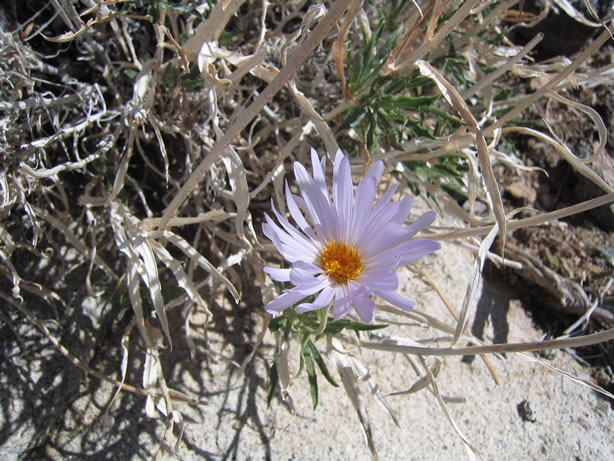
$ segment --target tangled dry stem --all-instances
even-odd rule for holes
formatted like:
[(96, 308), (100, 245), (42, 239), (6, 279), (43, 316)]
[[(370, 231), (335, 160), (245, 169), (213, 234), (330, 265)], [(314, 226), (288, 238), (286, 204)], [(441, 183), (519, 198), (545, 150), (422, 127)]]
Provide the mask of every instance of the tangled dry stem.
[[(360, 102), (346, 91), (342, 46), (331, 56), (336, 23), (351, 50), (360, 42), (360, 24), (368, 35), (374, 12), (357, 0), (340, 0), (306, 11), (302, 2), (273, 5), (263, 0), (258, 14), (241, 8), (245, 1), (217, 2), (204, 21), (171, 8), (160, 8), (153, 35), (143, 39), (141, 27), (150, 17), (132, 12), (119, 1), (83, 2), (90, 7), (79, 14), (69, 2), (51, 2), (54, 12), (43, 26), (32, 29), (26, 20), (16, 31), (0, 31), (0, 123), (2, 212), (0, 260), (12, 293), (1, 296), (35, 325), (70, 360), (85, 371), (122, 389), (147, 395), (147, 412), (167, 419), (162, 449), (173, 452), (184, 430), (181, 416), (173, 407), (173, 400), (201, 401), (168, 388), (159, 356), (160, 347), (173, 345), (168, 316), (178, 316), (177, 307), (185, 307), (184, 333), (193, 348), (192, 318), (200, 313), (211, 322), (211, 304), (222, 287), (239, 303), (245, 272), (260, 286), (263, 304), (273, 296), (276, 288), (261, 273), (265, 261), (274, 261), (272, 247), (261, 239), (258, 220), (273, 196), (283, 211), (283, 181), (291, 160), (305, 161), (309, 146), (322, 139), (330, 155), (338, 144), (333, 128), (340, 115)], [(498, 257), (488, 251), (495, 237), (523, 227), (535, 226), (614, 202), (614, 189), (588, 167), (589, 160), (580, 159), (553, 134), (509, 124), (542, 97), (573, 105), (562, 93), (572, 85), (588, 85), (602, 78), (609, 68), (587, 71), (586, 62), (611, 36), (606, 29), (573, 62), (543, 71), (527, 57), (540, 38), (520, 48), (506, 41), (507, 58), (476, 36), (499, 31), (501, 18), (515, 1), (503, 2), (484, 18), (476, 0), (466, 1), (445, 21), (441, 13), (452, 11), (450, 2), (427, 0), (405, 9), (397, 21), (405, 25), (430, 23), (426, 36), (406, 35), (392, 52), (383, 72), (401, 77), (417, 70), (433, 81), (448, 113), (461, 118), (465, 127), (432, 140), (403, 139), (402, 149), (376, 148), (364, 162), (383, 159), (392, 171), (422, 186), (456, 223), (428, 237), (470, 243), (477, 249), (475, 269), (459, 314), (441, 292), (453, 319), (435, 319), (423, 314), (411, 317), (429, 328), (450, 333), (450, 347), (432, 348), (407, 344), (408, 338), (353, 342), (351, 346), (406, 353), (419, 376), (416, 388), (431, 387), (445, 412), (436, 384), (437, 370), (427, 367), (421, 356), (529, 351), (592, 344), (613, 339), (613, 329), (579, 337), (524, 344), (482, 345), (465, 330), (485, 259)], [(121, 380), (104, 376), (68, 351), (31, 309), (24, 307), (24, 291), (52, 305), (63, 300), (55, 290), (27, 278), (36, 268), (16, 263), (24, 250), (46, 264), (75, 267), (87, 266), (86, 291), (100, 300), (111, 286), (127, 292), (134, 320), (125, 330), (136, 325), (146, 352), (142, 387), (125, 384), (126, 368), (122, 365)], [(492, 162), (524, 167), (518, 159), (498, 146), (505, 133), (536, 137), (554, 146), (565, 160), (605, 191), (604, 196), (560, 210), (514, 220), (504, 209)], [(464, 181), (471, 211), (460, 208), (446, 190), (421, 179), (404, 162), (418, 159), (435, 164), (452, 151), (463, 155), (469, 168)], [(519, 73), (546, 75), (550, 81), (538, 90), (511, 100), (509, 112), (498, 118), (492, 114), (496, 105), (489, 87)], [(329, 348), (345, 389), (354, 404), (375, 457), (372, 432), (358, 392), (359, 367), (338, 343)], [(475, 84), (459, 93), (447, 74), (435, 67), (434, 58), (446, 55), (450, 36), (460, 45), (456, 51), (469, 58)], [(50, 63), (49, 53), (55, 43), (68, 44), (78, 60), (88, 60), (97, 74), (87, 79)], [(597, 113), (589, 111), (602, 141), (594, 156), (602, 155), (606, 130)], [(223, 44), (220, 37), (232, 29), (254, 31)], [(489, 204), (489, 212), (481, 217), (473, 212), (476, 200)], [(47, 52), (38, 52), (29, 46), (45, 34)], [(197, 92), (186, 87), (186, 73), (199, 78)], [(67, 246), (77, 251), (74, 261), (61, 261)], [(461, 348), (454, 346), (461, 338), (477, 345)], [(496, 70), (482, 73), (479, 63), (484, 62)], [(51, 37), (59, 22), (67, 32)], [(113, 44), (105, 48), (98, 38), (113, 38)], [(169, 300), (169, 285), (181, 289)], [(253, 346), (257, 348), (265, 334), (262, 330)], [(472, 457), (470, 444), (456, 427)], [(184, 30), (187, 40), (181, 45), (180, 30)], [(483, 95), (480, 103), (471, 102), (475, 95)], [(363, 160), (355, 160), (358, 172), (363, 166)], [(153, 52), (144, 60), (143, 49)], [(14, 317), (10, 310), (2, 318)]]

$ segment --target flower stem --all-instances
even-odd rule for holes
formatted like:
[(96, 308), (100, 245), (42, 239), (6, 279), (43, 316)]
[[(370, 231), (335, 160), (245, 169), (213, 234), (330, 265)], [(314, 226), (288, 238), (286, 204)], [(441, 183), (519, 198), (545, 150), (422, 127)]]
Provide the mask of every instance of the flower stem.
[(314, 333), (314, 336), (318, 336), (323, 333), (326, 328), (327, 324), (328, 316), (332, 303), (331, 303), (325, 307), (323, 311), (323, 317), (319, 327)]

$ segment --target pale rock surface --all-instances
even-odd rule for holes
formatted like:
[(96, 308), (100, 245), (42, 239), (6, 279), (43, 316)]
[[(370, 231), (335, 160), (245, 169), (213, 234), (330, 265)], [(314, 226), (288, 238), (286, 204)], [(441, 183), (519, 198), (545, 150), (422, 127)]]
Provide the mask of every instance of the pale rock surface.
[[(185, 422), (184, 440), (176, 449), (180, 460), (226, 459), (249, 460), (366, 460), (371, 459), (355, 412), (343, 389), (333, 387), (320, 377), (320, 405), (312, 411), (306, 374), (293, 380), (290, 390), (296, 409), (295, 416), (277, 394), (268, 410), (266, 406), (267, 368), (273, 353), (274, 340), (269, 332), (243, 377), (229, 361), (240, 362), (251, 352), (243, 337), (255, 337), (262, 328), (261, 316), (255, 310), (263, 308), (255, 303), (236, 307), (228, 304), (216, 312), (218, 320), (209, 328), (208, 343), (197, 339), (197, 355), (191, 360), (186, 342), (178, 339), (172, 351), (163, 352), (163, 365), (170, 386), (208, 401), (208, 405), (194, 406), (177, 403)], [(509, 354), (503, 359), (489, 357), (502, 383), (497, 387), (480, 358), (446, 357), (437, 380), (442, 396), (464, 399), (464, 403), (448, 403), (448, 410), (481, 459), (514, 460), (532, 459), (555, 460), (565, 459), (614, 460), (614, 415), (609, 401), (591, 390), (519, 356)], [(60, 381), (47, 383), (46, 392), (53, 394), (47, 401), (40, 392), (25, 392), (6, 398), (25, 382), (14, 377), (14, 367), (2, 367), (3, 403), (0, 460), (39, 459), (38, 455), (57, 460), (125, 460), (150, 459), (165, 428), (162, 420), (145, 417), (144, 398), (123, 393), (106, 416), (104, 412), (115, 389), (92, 378), (86, 378), (57, 353), (53, 358)], [(364, 382), (360, 384), (381, 460), (423, 460), (466, 459), (465, 450), (431, 392), (425, 389), (413, 395), (390, 396), (386, 399), (401, 422), (397, 428), (382, 407), (372, 398)], [(482, 284), (470, 310), (480, 319), (472, 323), (474, 332), (485, 334), (485, 339), (512, 342), (535, 340), (541, 337), (511, 290), (502, 282), (489, 280)], [(458, 310), (461, 306), (474, 255), (453, 244), (445, 244), (441, 250), (425, 259), (424, 271), (431, 276)], [(403, 355), (363, 350), (356, 356), (368, 369), (384, 394), (407, 389), (418, 379)], [(417, 309), (453, 324), (452, 318), (435, 292), (414, 274), (403, 273), (405, 294), (416, 301)], [(548, 364), (587, 378), (587, 372), (567, 353), (559, 350)], [(423, 328), (390, 326), (390, 333), (415, 339), (430, 335)], [(140, 383), (142, 348), (133, 346), (130, 382)], [(93, 364), (117, 376), (121, 355), (114, 364)], [(48, 425), (38, 420), (39, 412), (54, 405)], [(523, 420), (518, 405), (527, 400), (529, 417)], [(182, 338), (182, 323), (175, 322), (175, 338)], [(25, 447), (32, 449), (37, 456), (23, 455)], [(298, 352), (294, 342), (293, 358)], [(245, 296), (256, 300), (259, 295)]]

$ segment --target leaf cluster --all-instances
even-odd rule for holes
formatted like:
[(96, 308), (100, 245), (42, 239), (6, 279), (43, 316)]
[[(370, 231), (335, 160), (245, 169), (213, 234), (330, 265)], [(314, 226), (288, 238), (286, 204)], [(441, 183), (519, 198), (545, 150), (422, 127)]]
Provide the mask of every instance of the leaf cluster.
[(382, 20), (374, 32), (370, 34), (363, 28), (361, 29), (362, 33), (362, 45), (360, 50), (354, 54), (350, 47), (347, 54), (348, 72), (348, 77), (347, 88), (351, 95), (359, 97), (364, 93), (369, 91), (370, 87), (377, 78), (386, 63), (391, 52), (397, 43), (401, 33), (401, 28), (399, 28), (387, 37), (383, 37), (383, 33), (387, 22)]
[[(440, 96), (436, 94), (431, 94), (433, 87), (432, 81), (418, 72), (405, 76), (383, 74), (384, 67), (399, 38), (401, 29), (397, 29), (385, 37), (384, 32), (391, 19), (384, 15), (379, 25), (371, 35), (362, 28), (362, 48), (357, 52), (347, 51), (348, 77), (347, 89), (350, 96), (354, 98), (355, 105), (343, 112), (341, 123), (337, 130), (338, 134), (353, 128), (362, 139), (362, 146), (371, 153), (385, 140), (388, 145), (396, 149), (402, 149), (402, 142), (408, 138), (431, 139), (446, 132), (450, 132), (462, 125), (462, 121), (443, 110), (436, 104)], [(456, 71), (465, 71), (465, 63), (460, 56), (457, 61), (443, 63)], [(434, 119), (434, 130), (430, 130), (424, 125), (427, 118)]]
[(389, 144), (397, 149), (402, 149), (401, 143), (407, 134), (414, 137), (434, 139), (428, 129), (422, 126), (423, 118), (420, 114), (437, 108), (435, 107), (428, 108), (439, 99), (439, 95), (413, 96), (405, 95), (408, 91), (424, 83), (422, 77), (414, 75), (414, 76), (394, 78), (389, 76), (381, 76), (376, 78), (372, 85), (371, 91), (360, 100), (358, 105), (346, 111), (343, 116), (343, 121), (337, 131), (342, 132), (352, 127), (363, 133), (367, 149), (371, 151), (375, 150), (383, 135)]
[[(460, 154), (449, 154), (440, 157), (436, 163), (421, 161), (406, 162), (406, 166), (412, 170), (425, 181), (438, 186), (459, 197), (467, 198), (465, 179), (469, 169), (467, 162)], [(420, 190), (415, 187), (415, 193), (418, 194)]]
[(276, 333), (276, 346), (273, 358), (273, 363), (269, 370), (269, 383), (267, 389), (267, 405), (269, 405), (279, 382), (279, 376), (277, 366), (277, 362), (280, 357), (283, 344), (288, 343), (292, 332), (296, 333), (300, 340), (300, 362), (296, 377), (300, 376), (304, 369), (307, 374), (313, 406), (314, 410), (318, 406), (319, 397), (317, 369), (333, 387), (338, 387), (328, 368), (324, 359), (317, 348), (314, 342), (323, 337), (338, 334), (345, 330), (350, 330), (357, 334), (361, 331), (371, 331), (381, 329), (387, 326), (383, 324), (367, 324), (347, 319), (334, 320), (327, 321), (326, 326), (322, 332), (318, 333), (321, 322), (326, 320), (321, 310), (298, 314), (292, 309), (288, 309), (284, 314), (272, 319), (269, 324), (269, 329), (272, 333)]
[(452, 37), (448, 37), (449, 49), (448, 53), (442, 58), (435, 61), (435, 65), (444, 73), (460, 88), (467, 88), (477, 83), (469, 77), (470, 65), (466, 57), (456, 51)]

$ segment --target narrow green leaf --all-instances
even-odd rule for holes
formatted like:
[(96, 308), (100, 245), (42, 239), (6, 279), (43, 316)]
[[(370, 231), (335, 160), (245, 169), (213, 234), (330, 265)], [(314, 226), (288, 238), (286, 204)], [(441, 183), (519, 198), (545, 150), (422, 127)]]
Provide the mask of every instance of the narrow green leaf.
[(365, 115), (366, 111), (365, 107), (361, 105), (353, 108), (346, 112), (345, 118), (341, 125), (337, 130), (337, 132), (340, 132), (354, 126), (362, 120)]
[(384, 45), (380, 48), (376, 54), (374, 59), (383, 66), (387, 60), (388, 56), (392, 50), (396, 45), (401, 34), (402, 28), (398, 28), (394, 33), (389, 36)]
[(349, 74), (349, 81), (355, 86), (359, 87), (359, 79), (361, 71), (364, 66), (364, 59), (362, 53), (358, 53), (352, 57), (351, 70)]
[(288, 312), (287, 316), (288, 318), (287, 322), (285, 326), (283, 337), (286, 342), (289, 340), (289, 336), (291, 331), (294, 324), (297, 319), (296, 313), (294, 309), (290, 309), (286, 312)]
[(422, 106), (429, 105), (433, 103), (439, 99), (439, 95), (431, 95), (427, 96), (416, 96), (418, 97), (400, 96), (395, 98), (393, 104), (398, 108), (409, 110), (416, 109)]
[(308, 348), (304, 348), (302, 352), (301, 357), (304, 361), (310, 387), (310, 390), (314, 411), (317, 407), (318, 403), (318, 390), (317, 377), (311, 354)]
[(385, 112), (379, 110), (378, 113), (379, 114), (378, 121), (381, 128), (389, 143), (396, 149), (402, 150), (400, 142), (400, 135), (396, 129), (392, 125), (389, 121)]
[(431, 106), (425, 106), (420, 108), (421, 111), (427, 112), (437, 116), (444, 120), (450, 122), (457, 127), (461, 126), (465, 123), (462, 120), (449, 114), (441, 109), (437, 107)]
[(379, 140), (381, 132), (378, 128), (376, 119), (370, 111), (367, 115), (368, 122), (367, 123), (367, 137), (366, 142), (368, 151), (373, 152)]
[(434, 136), (426, 129), (417, 124), (408, 128), (417, 138), (425, 138), (433, 140), (436, 140), (435, 136)]
[(279, 377), (277, 368), (276, 363), (273, 363), (269, 370), (269, 380), (267, 390), (267, 408), (269, 408), (271, 402), (279, 381)]
[(416, 125), (409, 128), (409, 130), (418, 138), (423, 138), (432, 139), (433, 141), (437, 139), (432, 135), (430, 131), (425, 128), (424, 128), (419, 125)]
[(353, 321), (348, 319), (342, 319), (328, 323), (326, 328), (322, 335), (318, 337), (329, 335), (333, 335), (339, 333), (345, 329), (348, 329), (356, 331), (371, 331), (385, 328), (388, 325), (384, 324), (367, 324), (360, 322)]
[(125, 68), (121, 70), (128, 78), (132, 79), (136, 79), (139, 73), (138, 70), (130, 68)]
[(322, 372), (323, 376), (326, 378), (329, 383), (335, 387), (339, 387), (330, 373), (323, 358), (317, 349), (314, 343), (309, 339), (307, 346), (313, 358), (318, 366)]

